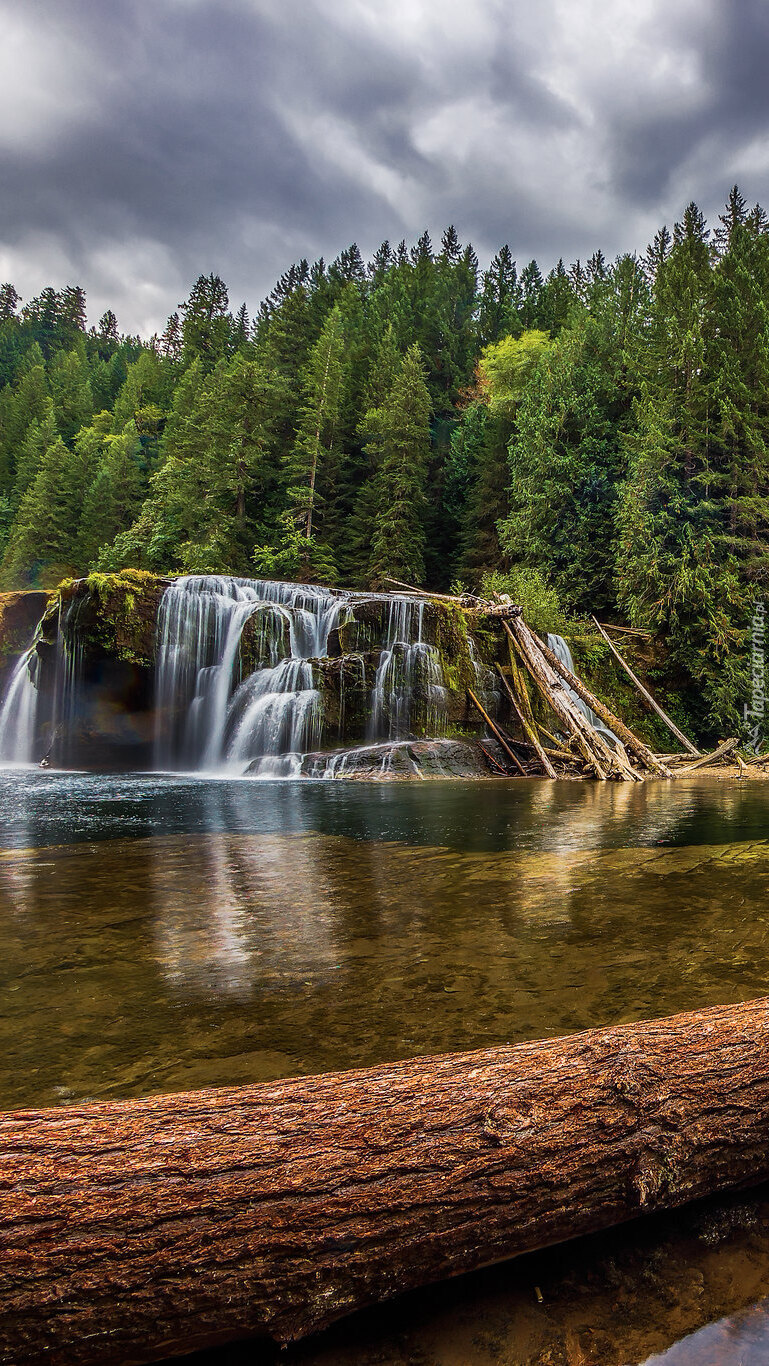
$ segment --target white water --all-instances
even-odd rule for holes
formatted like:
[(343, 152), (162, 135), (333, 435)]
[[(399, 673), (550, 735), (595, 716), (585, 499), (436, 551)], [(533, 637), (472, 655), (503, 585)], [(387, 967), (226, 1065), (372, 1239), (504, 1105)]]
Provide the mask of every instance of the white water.
[[(564, 682), (563, 687), (574, 704), (585, 717), (591, 726), (613, 745), (619, 743), (614, 732), (607, 728), (597, 715), (581, 697)], [(547, 645), (569, 672), (576, 675), (576, 671), (572, 655), (568, 645), (562, 636), (550, 632), (547, 637)]]
[[(323, 739), (322, 701), (315, 681), (313, 661), (328, 658), (329, 633), (345, 619), (352, 603), (372, 595), (336, 593), (320, 587), (215, 576), (191, 576), (178, 579), (165, 592), (158, 619), (156, 768), (160, 770), (248, 772), (263, 776), (291, 776), (299, 771), (303, 754), (317, 750)], [(388, 599), (388, 612), (371, 700), (370, 740), (407, 738), (415, 704), (420, 706), (420, 724), (430, 729), (439, 727), (445, 714), (447, 697), (438, 651), (423, 639), (425, 603), (411, 598)], [(254, 672), (242, 674), (241, 646), (246, 625), (258, 614), (259, 620), (249, 627), (249, 646), (260, 663)]]
[[(155, 759), (157, 769), (251, 772), (281, 776), (293, 771), (292, 758), (320, 743), (320, 697), (314, 683), (311, 660), (326, 656), (329, 634), (347, 608), (347, 598), (318, 587), (214, 576), (189, 576), (175, 581), (164, 594), (158, 624), (157, 715)], [(245, 678), (240, 677), (240, 646), (246, 622), (259, 614), (252, 645), (261, 666)]]
[(20, 659), (10, 679), (0, 710), (0, 761), (15, 764), (29, 764), (33, 762), (38, 693), (32, 682), (29, 667), (34, 650), (33, 646)]
[(429, 730), (438, 728), (446, 710), (447, 695), (438, 651), (423, 640), (425, 602), (410, 598), (393, 598), (390, 604), (386, 636), (378, 665), (372, 696), (368, 738), (372, 741), (384, 736), (392, 740), (402, 739), (408, 734), (413, 704), (419, 694), (426, 710), (425, 723)]
[[(155, 770), (164, 771), (226, 773), (278, 777), (299, 775), (304, 757), (328, 744), (318, 675), (328, 658), (330, 632), (348, 622), (359, 650), (339, 660), (339, 715), (333, 724), (341, 741), (345, 735), (346, 685), (359, 709), (361, 689), (370, 688), (369, 743), (386, 742), (381, 759), (385, 772), (393, 762), (393, 747), (418, 734), (440, 733), (446, 721), (448, 698), (438, 649), (425, 638), (426, 604), (418, 598), (336, 592), (321, 587), (216, 576), (186, 576), (174, 581), (163, 594), (157, 628)], [(46, 702), (45, 724), (59, 761), (66, 760), (71, 740), (92, 701), (83, 681), (83, 654), (75, 605), (58, 625), (53, 695)], [(34, 646), (16, 666), (0, 710), (0, 760), (16, 763), (32, 762), (41, 710), (29, 670)], [(373, 650), (379, 652), (373, 684), (365, 684)], [(489, 675), (469, 646), (477, 678)], [(367, 609), (356, 625), (351, 609), (362, 602)], [(347, 768), (340, 756), (339, 773)]]

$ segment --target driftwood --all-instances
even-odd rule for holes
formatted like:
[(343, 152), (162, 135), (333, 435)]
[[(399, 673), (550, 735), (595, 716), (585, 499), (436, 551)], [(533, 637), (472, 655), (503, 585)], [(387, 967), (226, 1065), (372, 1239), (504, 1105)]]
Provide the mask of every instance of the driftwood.
[[(580, 758), (569, 750), (562, 747), (543, 746), (544, 753), (551, 759), (557, 762), (579, 766), (581, 762)], [(526, 750), (538, 757), (538, 753), (534, 746), (528, 741), (516, 738), (512, 738), (510, 742), (514, 748)]]
[(721, 1190), (749, 1186), (769, 1177), (769, 1000), (764, 999), (551, 1040), (384, 1065), (367, 1070), (222, 1090), (0, 1115), (2, 1257), (0, 1261), (0, 1361), (18, 1366), (119, 1366), (146, 1362), (252, 1334), (293, 1341), (354, 1310), (421, 1285)]
[(624, 634), (636, 636), (648, 639), (652, 639), (652, 633), (638, 628), (632, 628), (615, 624), (599, 623), (596, 620), (596, 625), (601, 625), (606, 631), (615, 631)]
[(604, 629), (593, 616), (593, 622), (619, 664), (644, 698), (669, 729), (684, 746), (691, 755), (696, 756), (700, 753), (689, 739), (684, 735), (662, 708), (632, 670), (609, 637)]
[(612, 774), (629, 781), (641, 781), (640, 775), (633, 770), (620, 746), (614, 751), (590, 724), (568, 695), (561, 679), (544, 657), (538, 639), (524, 621), (521, 615), (502, 625), (515, 642), (533, 680), (565, 729), (571, 733), (587, 765), (592, 768), (599, 780), (605, 780)]
[(508, 649), (509, 665), (513, 688), (519, 700), (524, 720), (525, 732), (536, 750), (541, 744), (540, 735), (544, 735), (554, 743), (557, 747), (561, 747), (555, 736), (539, 723), (534, 715), (523, 666), (519, 666), (516, 655), (516, 649), (513, 634), (506, 632)]
[(519, 760), (498, 727), (485, 710), (475, 694), (471, 689), (468, 689), (468, 695), (503, 748), (519, 771), (522, 776), (527, 776), (525, 771)]
[(387, 576), (382, 581), (390, 584), (408, 594), (430, 601), (439, 601), (473, 608), (477, 611), (483, 604), (483, 600), (471, 594), (458, 595), (436, 593), (424, 590)]
[(497, 664), (497, 669), (512, 706), (521, 725), (524, 735), (528, 735), (529, 741), (548, 777), (556, 778), (557, 774), (539, 740), (536, 730), (528, 721), (512, 689), (499, 664)]
[(540, 638), (539, 645), (545, 658), (552, 668), (556, 670), (568, 685), (596, 714), (606, 726), (614, 732), (628, 750), (650, 771), (660, 776), (668, 778), (672, 777), (670, 770), (651, 751), (601, 700), (590, 691), (583, 682), (566, 667)]
[(735, 736), (724, 741), (714, 752), (703, 756), (694, 764), (678, 770), (676, 776), (684, 776), (704, 767), (714, 764), (720, 759), (737, 748), (739, 741)]

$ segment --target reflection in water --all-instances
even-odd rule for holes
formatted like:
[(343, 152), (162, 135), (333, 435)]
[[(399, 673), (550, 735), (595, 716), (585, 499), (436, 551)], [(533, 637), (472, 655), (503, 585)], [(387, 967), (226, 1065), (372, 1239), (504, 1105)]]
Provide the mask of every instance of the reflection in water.
[(491, 782), (358, 783), (226, 781), (179, 776), (82, 774), (0, 769), (0, 847), (25, 847), (158, 834), (207, 832), (252, 833), (314, 832), (343, 835), (358, 840), (388, 840), (481, 852), (509, 849), (556, 850), (720, 843), (766, 836), (769, 799), (765, 783), (731, 784), (700, 778), (640, 784), (529, 781)]
[(321, 834), (249, 834), (213, 832), (9, 850), (0, 855), (0, 952), (10, 1003), (0, 1015), (0, 1103), (6, 1107), (88, 1096), (120, 1096), (371, 1065), (377, 1061), (556, 1034), (762, 994), (769, 979), (769, 846), (765, 841), (669, 848), (476, 852)]
[(188, 840), (167, 840), (151, 862), (158, 962), (165, 978), (183, 997), (224, 996), (246, 999), (263, 992), (306, 984), (309, 976), (320, 983), (334, 967), (335, 903), (316, 839), (265, 835), (257, 838), (205, 834), (196, 838), (192, 848)]
[(746, 1308), (740, 1312), (703, 1328), (660, 1354), (648, 1358), (644, 1366), (765, 1366), (769, 1359), (769, 1298)]

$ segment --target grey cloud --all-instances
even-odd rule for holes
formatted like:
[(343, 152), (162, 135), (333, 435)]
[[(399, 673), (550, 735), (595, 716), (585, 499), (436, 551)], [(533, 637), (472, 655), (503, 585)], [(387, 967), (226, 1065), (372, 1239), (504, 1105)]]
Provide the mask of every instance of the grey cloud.
[[(725, 0), (694, 10), (687, 0), (651, 4), (640, 70), (591, 67), (588, 47), (565, 59), (553, 0), (532, 9), (503, 0), (467, 0), (476, 24), (454, 33), (455, 9), (436, 0), (413, 0), (412, 13), (425, 19), (407, 42), (389, 8), (348, 0), (142, 0), (26, 0), (24, 7), (0, 0), (0, 36), (12, 19), (62, 45), (58, 116), (32, 140), (0, 141), (0, 252), (36, 278), (37, 290), (65, 269), (88, 289), (92, 316), (111, 304), (125, 328), (158, 327), (200, 271), (216, 270), (227, 280), (232, 300), (255, 308), (278, 274), (300, 255), (333, 257), (354, 238), (367, 253), (384, 238), (414, 237), (426, 225), (436, 234), (450, 221), (486, 255), (507, 239), (521, 260), (537, 254), (546, 267), (556, 258), (644, 247), (639, 234), (658, 211), (659, 222), (693, 193), (708, 210), (718, 206), (733, 178), (732, 166), (746, 145), (765, 131), (769, 112), (763, 76), (769, 51), (769, 20), (763, 0)], [(697, 78), (682, 102), (642, 98), (650, 50), (692, 61)], [(74, 93), (67, 64), (73, 39), (85, 76), (83, 89)], [(569, 89), (549, 76), (565, 60)], [(744, 185), (750, 199), (766, 196), (765, 185)], [(140, 287), (149, 270), (150, 298)]]

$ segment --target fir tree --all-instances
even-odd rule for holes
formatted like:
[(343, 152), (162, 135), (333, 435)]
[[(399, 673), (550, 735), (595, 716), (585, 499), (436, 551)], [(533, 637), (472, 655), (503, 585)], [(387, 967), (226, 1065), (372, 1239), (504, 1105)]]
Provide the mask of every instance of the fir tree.
[(371, 442), (378, 448), (379, 466), (376, 478), (376, 517), (373, 529), (369, 567), (370, 582), (384, 586), (389, 578), (420, 584), (424, 573), (425, 532), (422, 519), (430, 446), (430, 397), (426, 382), (426, 372), (419, 347), (415, 344), (406, 352), (399, 374), (376, 419), (371, 422)]

